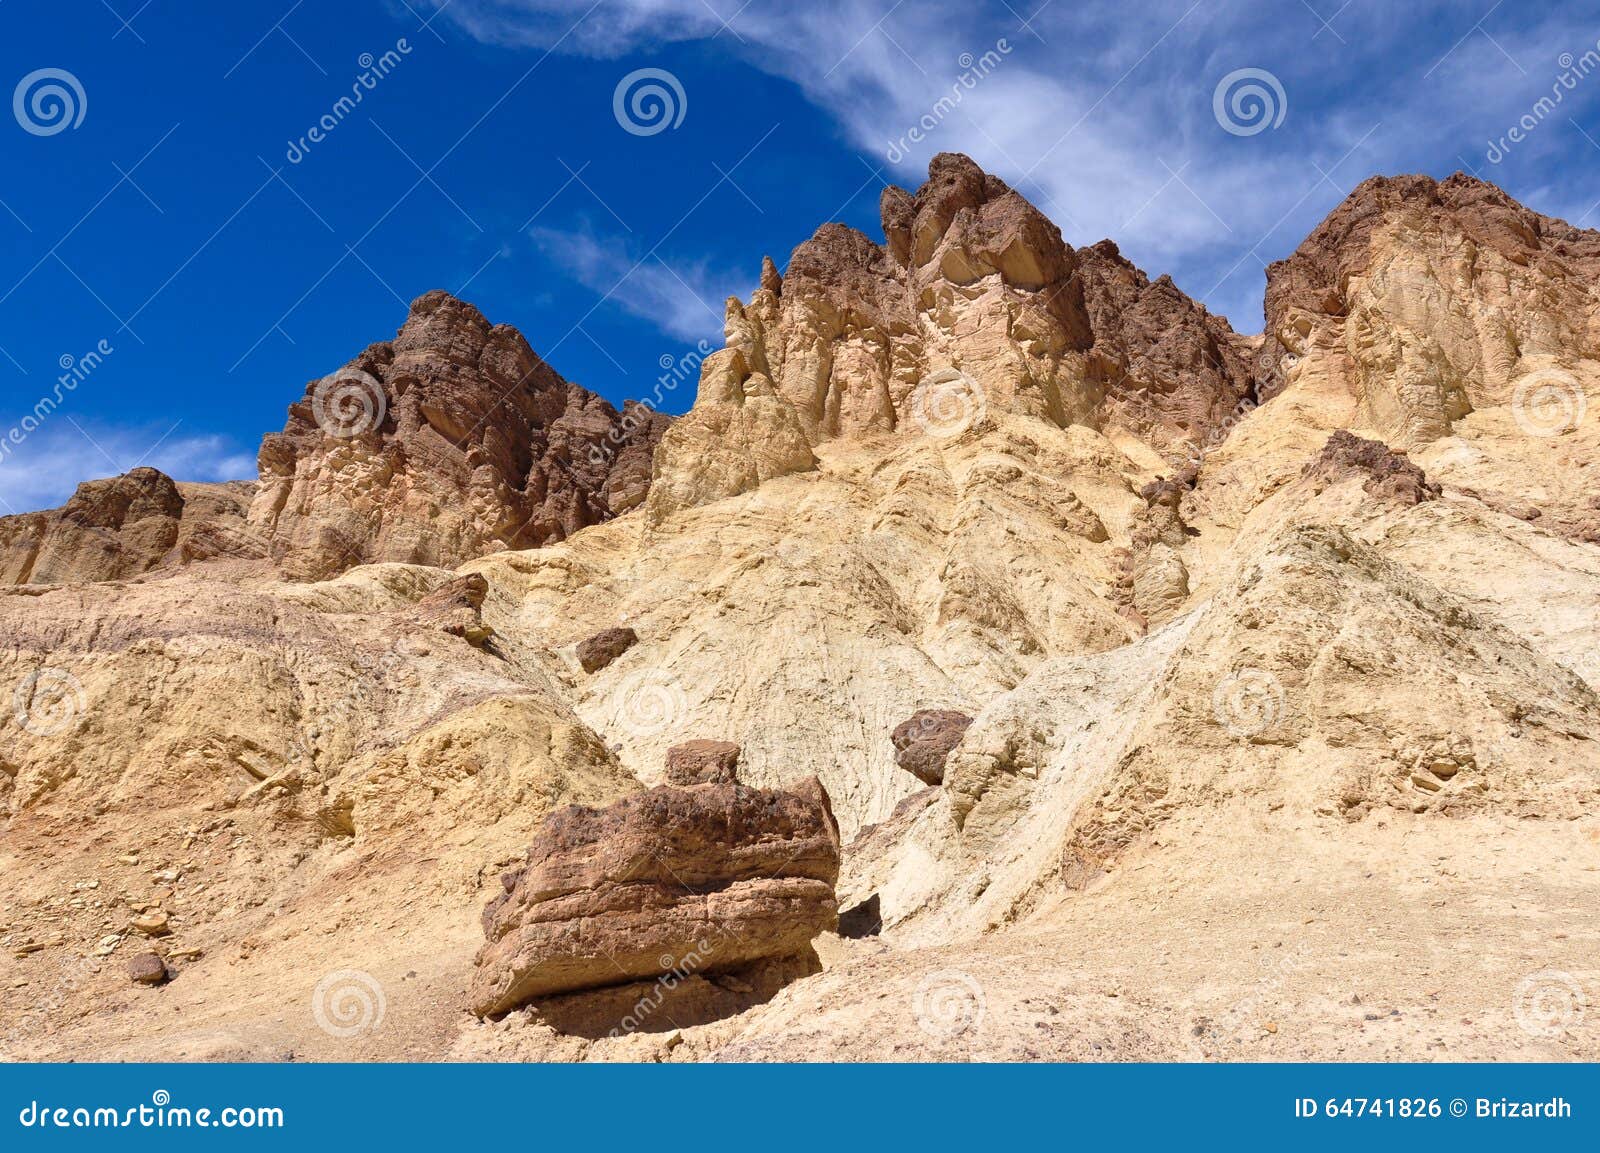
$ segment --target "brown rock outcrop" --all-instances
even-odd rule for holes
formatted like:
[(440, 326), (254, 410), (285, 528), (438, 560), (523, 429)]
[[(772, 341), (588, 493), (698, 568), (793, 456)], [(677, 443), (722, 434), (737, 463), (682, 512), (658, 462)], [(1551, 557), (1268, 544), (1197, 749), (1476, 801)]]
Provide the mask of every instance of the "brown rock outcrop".
[(118, 477), (83, 482), (62, 508), (0, 518), (0, 583), (49, 585), (125, 579), (162, 566), (221, 556), (261, 555), (245, 528), (245, 510), (254, 487), (247, 483), (179, 484), (154, 468), (140, 467)]
[(1355, 476), (1364, 478), (1363, 491), (1372, 496), (1408, 505), (1438, 498), (1441, 488), (1428, 480), (1422, 469), (1410, 461), (1404, 452), (1396, 452), (1381, 442), (1358, 437), (1342, 428), (1331, 435), (1317, 458), (1307, 464), (1303, 472), (1305, 477), (1322, 486), (1330, 485)]
[(895, 728), (891, 738), (896, 750), (896, 763), (930, 786), (942, 784), (946, 760), (973, 721), (972, 716), (953, 710), (921, 710)]
[(264, 438), (259, 457), (261, 484), (249, 516), (292, 576), (321, 577), (362, 562), (397, 561), (452, 566), (497, 548), (529, 548), (561, 540), (579, 528), (609, 519), (641, 502), (649, 485), (651, 453), (671, 418), (632, 402), (620, 413), (604, 400), (565, 380), (537, 356), (511, 325), (491, 325), (477, 309), (440, 290), (418, 297), (395, 339), (370, 346), (341, 370), (308, 386), (305, 397), (291, 407), (284, 431)]
[(494, 629), (482, 621), (481, 611), (488, 589), (488, 581), (480, 574), (472, 573), (450, 581), (419, 601), (414, 611), (415, 617), (424, 627), (436, 629), (449, 635), (458, 636), (480, 647), (494, 635)]
[(1443, 182), (1421, 175), (1374, 177), (1361, 184), (1287, 259), (1269, 266), (1265, 305), (1267, 334), (1298, 355), (1320, 348), (1338, 367), (1360, 402), (1360, 422), (1401, 447), (1416, 447), (1449, 434), (1453, 424), (1477, 408), (1512, 403), (1518, 383), (1537, 371), (1562, 371), (1579, 359), (1600, 356), (1600, 328), (1595, 325), (1593, 286), (1600, 275), (1600, 234), (1533, 212), (1493, 185), (1458, 172)]
[(623, 626), (605, 629), (587, 638), (577, 645), (576, 654), (581, 666), (586, 673), (594, 673), (606, 667), (639, 641), (636, 630)]
[(666, 783), (676, 786), (689, 786), (701, 784), (736, 784), (740, 746), (731, 742), (701, 739), (695, 739), (668, 749), (666, 759)]
[(727, 347), (705, 361), (696, 405), (666, 438), (657, 456), (652, 518), (742, 492), (775, 477), (815, 467), (811, 447), (831, 439), (889, 435), (953, 437), (983, 425), (990, 410), (1016, 410), (1060, 424), (1118, 425), (1175, 458), (1194, 455), (1254, 393), (1250, 342), (1162, 278), (1152, 282), (1107, 241), (1076, 252), (1025, 198), (960, 154), (939, 154), (930, 163), (928, 180), (914, 195), (891, 185), (880, 197), (884, 244), (832, 222), (795, 249), (782, 276), (768, 259), (749, 303), (729, 299), (725, 324)]
[(484, 910), (487, 943), (480, 951), (469, 997), (474, 1013), (491, 1016), (549, 996), (649, 979), (682, 969), (704, 977), (738, 970), (767, 959), (806, 955), (815, 936), (836, 926), (835, 887), (839, 869), (839, 836), (826, 793), (814, 777), (788, 790), (762, 790), (731, 784), (655, 788), (599, 810), (574, 806), (556, 812), (540, 828), (523, 869), (502, 878), (506, 892)]

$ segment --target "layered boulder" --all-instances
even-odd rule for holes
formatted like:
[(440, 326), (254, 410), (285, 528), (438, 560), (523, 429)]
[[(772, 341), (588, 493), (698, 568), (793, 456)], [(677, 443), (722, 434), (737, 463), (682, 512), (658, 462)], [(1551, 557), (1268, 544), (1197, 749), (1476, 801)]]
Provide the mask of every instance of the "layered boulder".
[(741, 750), (739, 745), (731, 742), (702, 739), (696, 739), (671, 747), (666, 753), (666, 783), (679, 786), (689, 786), (701, 784), (729, 784), (737, 782), (737, 768)]
[(810, 957), (812, 939), (837, 925), (835, 889), (840, 863), (840, 837), (826, 792), (814, 777), (787, 789), (755, 789), (733, 784), (654, 788), (601, 809), (570, 806), (550, 816), (537, 833), (523, 869), (503, 876), (504, 893), (483, 911), (486, 944), (479, 952), (470, 995), (472, 1011), (487, 1017), (548, 997), (645, 981), (687, 969), (701, 977), (739, 972), (777, 959)]
[(359, 563), (394, 561), (451, 567), (489, 551), (535, 547), (559, 541), (583, 527), (607, 520), (642, 503), (650, 483), (651, 453), (671, 418), (632, 402), (619, 412), (603, 399), (564, 379), (534, 353), (515, 327), (490, 324), (476, 308), (440, 290), (418, 297), (394, 340), (371, 345), (343, 369), (308, 386), (282, 432), (265, 437), (259, 454), (260, 486), (249, 519), (291, 575), (319, 578)]

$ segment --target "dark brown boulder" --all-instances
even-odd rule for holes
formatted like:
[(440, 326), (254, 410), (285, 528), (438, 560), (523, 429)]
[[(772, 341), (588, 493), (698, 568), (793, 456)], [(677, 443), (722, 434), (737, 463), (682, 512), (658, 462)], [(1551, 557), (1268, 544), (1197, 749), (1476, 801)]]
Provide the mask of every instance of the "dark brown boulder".
[(930, 786), (942, 784), (946, 759), (951, 751), (959, 744), (966, 729), (971, 725), (973, 718), (961, 712), (952, 710), (921, 710), (893, 730), (892, 741), (897, 751), (896, 763)]
[(606, 667), (639, 641), (639, 637), (631, 627), (613, 627), (601, 631), (580, 642), (577, 648), (577, 657), (585, 672), (592, 674)]
[(736, 771), (741, 750), (739, 745), (724, 741), (697, 739), (669, 748), (666, 758), (666, 783), (677, 786), (690, 786), (700, 784), (731, 784), (737, 781)]
[(555, 995), (613, 986), (685, 972), (704, 977), (741, 971), (770, 958), (809, 957), (814, 937), (837, 926), (835, 887), (839, 869), (840, 837), (825, 790), (815, 777), (788, 789), (764, 790), (729, 784), (655, 788), (599, 810), (572, 805), (549, 816), (537, 834), (523, 869), (501, 878), (505, 891), (482, 914), (488, 943), (479, 951), (469, 1002), (478, 1015), (494, 1015)]
[(136, 983), (146, 985), (158, 985), (163, 983), (169, 978), (169, 972), (162, 957), (153, 951), (134, 956), (127, 964), (127, 972), (130, 979)]

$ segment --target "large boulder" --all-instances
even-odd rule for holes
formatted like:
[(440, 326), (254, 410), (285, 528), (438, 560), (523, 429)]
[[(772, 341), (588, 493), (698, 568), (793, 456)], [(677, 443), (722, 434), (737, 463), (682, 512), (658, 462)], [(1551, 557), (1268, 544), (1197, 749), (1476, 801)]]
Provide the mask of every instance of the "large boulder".
[(810, 956), (812, 939), (837, 925), (835, 888), (840, 864), (840, 837), (826, 792), (814, 776), (788, 789), (767, 790), (727, 784), (656, 788), (600, 809), (571, 806), (550, 816), (535, 837), (524, 868), (503, 877), (505, 891), (482, 914), (487, 943), (479, 952), (470, 998), (472, 1010), (482, 1016), (502, 1014), (530, 1002), (575, 991), (604, 988), (689, 971), (701, 976), (735, 972), (779, 958)]

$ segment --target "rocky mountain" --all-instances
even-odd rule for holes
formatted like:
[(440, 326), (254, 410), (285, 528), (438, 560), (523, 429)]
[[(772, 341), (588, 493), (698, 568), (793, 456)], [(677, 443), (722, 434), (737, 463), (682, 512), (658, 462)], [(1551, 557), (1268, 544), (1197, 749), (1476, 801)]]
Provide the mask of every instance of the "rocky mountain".
[(218, 485), (177, 483), (154, 468), (138, 467), (120, 477), (84, 482), (63, 508), (0, 518), (0, 584), (55, 584), (126, 579), (164, 565), (184, 564), (220, 556), (247, 556), (258, 549), (245, 529), (245, 517), (253, 487), (246, 482)]
[(345, 367), (307, 386), (304, 398), (292, 405), (284, 431), (264, 437), (259, 456), (259, 482), (222, 485), (179, 484), (150, 467), (83, 485), (61, 510), (0, 518), (0, 580), (16, 584), (59, 584), (127, 578), (153, 569), (217, 558), (271, 558), (278, 572), (293, 579), (321, 579), (362, 563), (389, 561), (451, 566), (496, 549), (539, 547), (640, 505), (649, 489), (652, 452), (672, 418), (630, 400), (620, 413), (601, 398), (562, 378), (533, 352), (515, 327), (490, 324), (476, 308), (439, 290), (418, 297), (394, 340), (371, 345)]
[[(18, 1056), (516, 1060), (1593, 1059), (1600, 786), (1600, 551), (1593, 534), (1600, 449), (1594, 234), (1541, 217), (1467, 177), (1369, 180), (1267, 278), (1266, 334), (1246, 338), (1103, 243), (1076, 250), (1025, 200), (964, 157), (940, 156), (919, 190), (883, 194), (883, 242), (828, 224), (727, 312), (727, 346), (706, 360), (691, 412), (605, 456), (625, 417), (582, 401), (512, 335), (445, 296), (422, 297), (395, 343), (370, 348), (268, 440), (246, 525), (268, 559), (189, 565), (149, 578), (0, 589), (0, 808), (0, 936), (21, 976), (0, 984), (0, 1048)], [(129, 498), (113, 532), (130, 564), (167, 563), (173, 502)]]
[(497, 548), (531, 548), (550, 543), (639, 505), (649, 487), (651, 453), (671, 418), (632, 402), (620, 413), (600, 398), (565, 380), (535, 354), (515, 328), (490, 323), (471, 305), (436, 290), (417, 299), (395, 340), (370, 346), (343, 369), (309, 386), (305, 397), (291, 408), (285, 430), (263, 440), (259, 461), (261, 481), (249, 516), (274, 556), (302, 575), (325, 576), (359, 563), (390, 561), (451, 566)]

